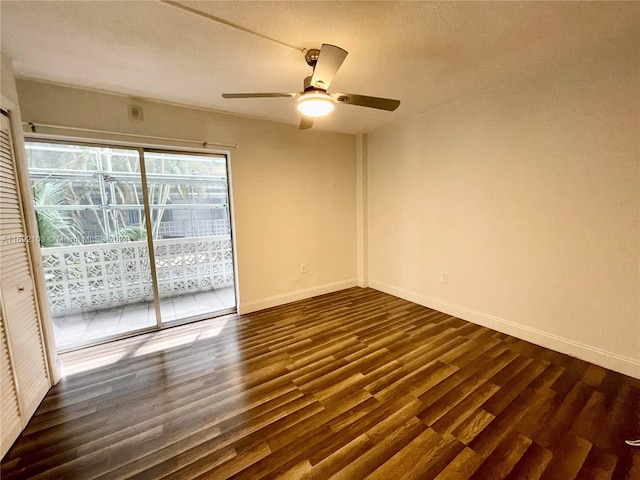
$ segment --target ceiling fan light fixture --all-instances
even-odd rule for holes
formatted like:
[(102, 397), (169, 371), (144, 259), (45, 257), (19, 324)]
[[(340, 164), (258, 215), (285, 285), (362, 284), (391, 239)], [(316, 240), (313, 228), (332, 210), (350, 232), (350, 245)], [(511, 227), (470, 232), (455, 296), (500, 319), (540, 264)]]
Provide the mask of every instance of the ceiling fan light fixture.
[(313, 67), (313, 73), (304, 79), (302, 92), (276, 93), (223, 93), (221, 97), (231, 99), (236, 98), (261, 98), (292, 97), (297, 98), (297, 108), (303, 117), (299, 126), (300, 131), (313, 127), (314, 118), (329, 115), (334, 109), (336, 103), (359, 106), (389, 111), (395, 111), (400, 104), (399, 100), (347, 93), (336, 93), (330, 94), (326, 92), (349, 52), (335, 45), (323, 44), (321, 49), (314, 49), (305, 51), (305, 58), (309, 66)]
[(327, 94), (319, 92), (309, 92), (311, 93), (306, 93), (300, 96), (297, 101), (297, 108), (304, 116), (313, 117), (320, 117), (325, 116), (332, 112), (334, 108), (334, 100)]

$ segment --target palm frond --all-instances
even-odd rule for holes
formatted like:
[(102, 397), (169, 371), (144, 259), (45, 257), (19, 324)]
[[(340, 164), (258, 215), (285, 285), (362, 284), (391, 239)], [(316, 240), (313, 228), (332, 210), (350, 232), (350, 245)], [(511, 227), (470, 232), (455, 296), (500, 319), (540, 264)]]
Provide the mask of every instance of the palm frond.
[(63, 210), (41, 209), (37, 207), (50, 206), (59, 206), (67, 204), (67, 195), (63, 184), (52, 182), (41, 182), (33, 184), (33, 195), (41, 247), (52, 247), (70, 243), (75, 244), (81, 243), (78, 239), (83, 235), (77, 218), (73, 215), (71, 211)]

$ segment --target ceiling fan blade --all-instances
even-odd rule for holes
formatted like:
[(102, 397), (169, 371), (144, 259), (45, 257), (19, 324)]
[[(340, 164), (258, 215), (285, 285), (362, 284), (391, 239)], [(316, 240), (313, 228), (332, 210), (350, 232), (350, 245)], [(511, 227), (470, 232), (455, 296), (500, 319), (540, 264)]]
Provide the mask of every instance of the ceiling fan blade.
[(345, 93), (336, 93), (330, 95), (336, 102), (373, 108), (390, 111), (396, 110), (400, 104), (399, 100), (390, 99)]
[(229, 99), (240, 98), (261, 98), (284, 97), (294, 97), (298, 95), (298, 93), (223, 93), (221, 97)]
[(348, 54), (348, 52), (339, 47), (328, 44), (323, 44), (321, 48), (319, 56), (315, 66), (311, 80), (310, 85), (316, 88), (326, 90), (329, 86)]
[(299, 126), (299, 130), (310, 129), (313, 125), (314, 120), (311, 118), (303, 116), (302, 118)]

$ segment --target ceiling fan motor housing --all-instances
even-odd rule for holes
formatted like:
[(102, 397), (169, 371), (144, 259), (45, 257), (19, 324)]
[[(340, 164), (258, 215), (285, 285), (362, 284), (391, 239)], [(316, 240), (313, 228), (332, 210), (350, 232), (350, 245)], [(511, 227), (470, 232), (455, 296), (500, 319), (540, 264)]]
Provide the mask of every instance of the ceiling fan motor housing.
[(318, 60), (320, 54), (320, 50), (318, 49), (310, 49), (305, 51), (305, 59), (308, 65), (314, 68)]

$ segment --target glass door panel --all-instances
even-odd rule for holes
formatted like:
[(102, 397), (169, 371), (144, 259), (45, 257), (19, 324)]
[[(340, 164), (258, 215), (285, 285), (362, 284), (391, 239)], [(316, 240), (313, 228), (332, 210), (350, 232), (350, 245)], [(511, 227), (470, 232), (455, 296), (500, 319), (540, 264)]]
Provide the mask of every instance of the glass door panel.
[(222, 156), (169, 153), (145, 150), (144, 154), (150, 211), (162, 323), (168, 323), (203, 318), (235, 308), (235, 297), (226, 158)]
[(109, 338), (156, 326), (156, 322), (141, 184), (139, 152), (133, 149), (112, 148), (54, 143), (26, 142), (30, 178), (39, 232), (39, 238), (50, 305), (53, 313), (56, 344), (59, 350), (99, 342)]
[(171, 153), (164, 151), (38, 141), (26, 141), (30, 179), (38, 226), (47, 291), (53, 315), (56, 344), (60, 351), (107, 341), (143, 331), (158, 329), (165, 323), (191, 321), (236, 310), (226, 156)]

